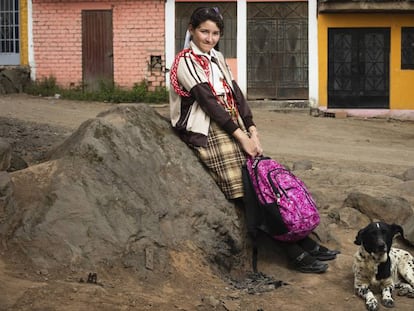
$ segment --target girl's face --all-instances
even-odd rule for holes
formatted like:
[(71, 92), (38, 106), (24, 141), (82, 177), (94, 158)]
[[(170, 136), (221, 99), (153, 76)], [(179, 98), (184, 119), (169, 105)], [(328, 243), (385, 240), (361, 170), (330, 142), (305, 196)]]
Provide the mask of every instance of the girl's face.
[(201, 51), (205, 53), (209, 53), (211, 49), (215, 47), (218, 42), (220, 38), (220, 30), (216, 24), (216, 23), (210, 20), (208, 20), (200, 24), (196, 29), (195, 29), (190, 26), (190, 32), (192, 36), (192, 40)]

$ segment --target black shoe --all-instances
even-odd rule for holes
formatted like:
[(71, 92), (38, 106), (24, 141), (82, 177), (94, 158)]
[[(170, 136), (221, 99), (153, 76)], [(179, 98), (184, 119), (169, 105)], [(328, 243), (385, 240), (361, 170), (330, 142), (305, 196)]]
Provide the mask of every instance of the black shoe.
[(325, 261), (332, 260), (336, 258), (336, 255), (340, 253), (340, 251), (336, 250), (330, 250), (327, 248), (323, 246), (319, 245), (317, 245), (313, 250), (309, 251), (310, 255), (321, 261)]
[(308, 253), (307, 252), (303, 252), (302, 254), (297, 257), (294, 261), (294, 265), (295, 269), (303, 273), (316, 273), (318, 274), (326, 272), (327, 268), (328, 268), (328, 264), (322, 262), (313, 257)]

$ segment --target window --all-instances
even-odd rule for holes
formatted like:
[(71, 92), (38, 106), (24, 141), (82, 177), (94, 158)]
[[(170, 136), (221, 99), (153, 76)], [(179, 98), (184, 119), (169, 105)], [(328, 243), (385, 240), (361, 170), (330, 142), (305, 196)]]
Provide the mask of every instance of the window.
[(19, 0), (1, 0), (0, 3), (0, 65), (16, 65), (20, 64), (20, 57), (19, 22)]
[(401, 38), (402, 36), (401, 45), (401, 69), (414, 69), (414, 27), (402, 27)]

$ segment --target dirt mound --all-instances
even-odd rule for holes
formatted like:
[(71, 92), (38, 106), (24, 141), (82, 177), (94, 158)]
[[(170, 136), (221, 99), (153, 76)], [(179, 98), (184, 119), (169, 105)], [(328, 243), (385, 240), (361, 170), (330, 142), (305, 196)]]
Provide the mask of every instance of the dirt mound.
[[(121, 260), (123, 265), (144, 271), (150, 264), (157, 271), (167, 271), (170, 266), (168, 250), (178, 249), (187, 241), (191, 241), (204, 251), (207, 259), (218, 262), (229, 268), (235, 263), (234, 255), (241, 252), (240, 224), (234, 208), (224, 197), (207, 173), (198, 163), (194, 155), (172, 132), (167, 122), (146, 105), (134, 105), (117, 107), (83, 123), (78, 130), (50, 153), (48, 161), (13, 174), (14, 194), (14, 205), (7, 208), (6, 222), (2, 223), (2, 231), (8, 238), (6, 242), (9, 249), (19, 249), (40, 269), (54, 269), (64, 266), (93, 269), (99, 263)], [(30, 192), (20, 190), (32, 188)]]

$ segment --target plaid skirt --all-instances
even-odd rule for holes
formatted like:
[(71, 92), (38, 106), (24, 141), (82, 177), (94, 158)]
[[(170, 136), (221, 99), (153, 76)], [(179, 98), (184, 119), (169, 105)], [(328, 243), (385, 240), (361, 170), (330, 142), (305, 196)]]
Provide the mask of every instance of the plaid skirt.
[[(222, 129), (213, 121), (211, 121), (208, 138), (207, 147), (194, 147), (195, 151), (198, 157), (201, 161), (208, 169), (210, 173), (224, 194), (227, 199), (234, 199), (243, 197), (242, 168), (246, 160), (246, 156), (236, 140)], [(244, 125), (240, 127), (244, 130)]]

